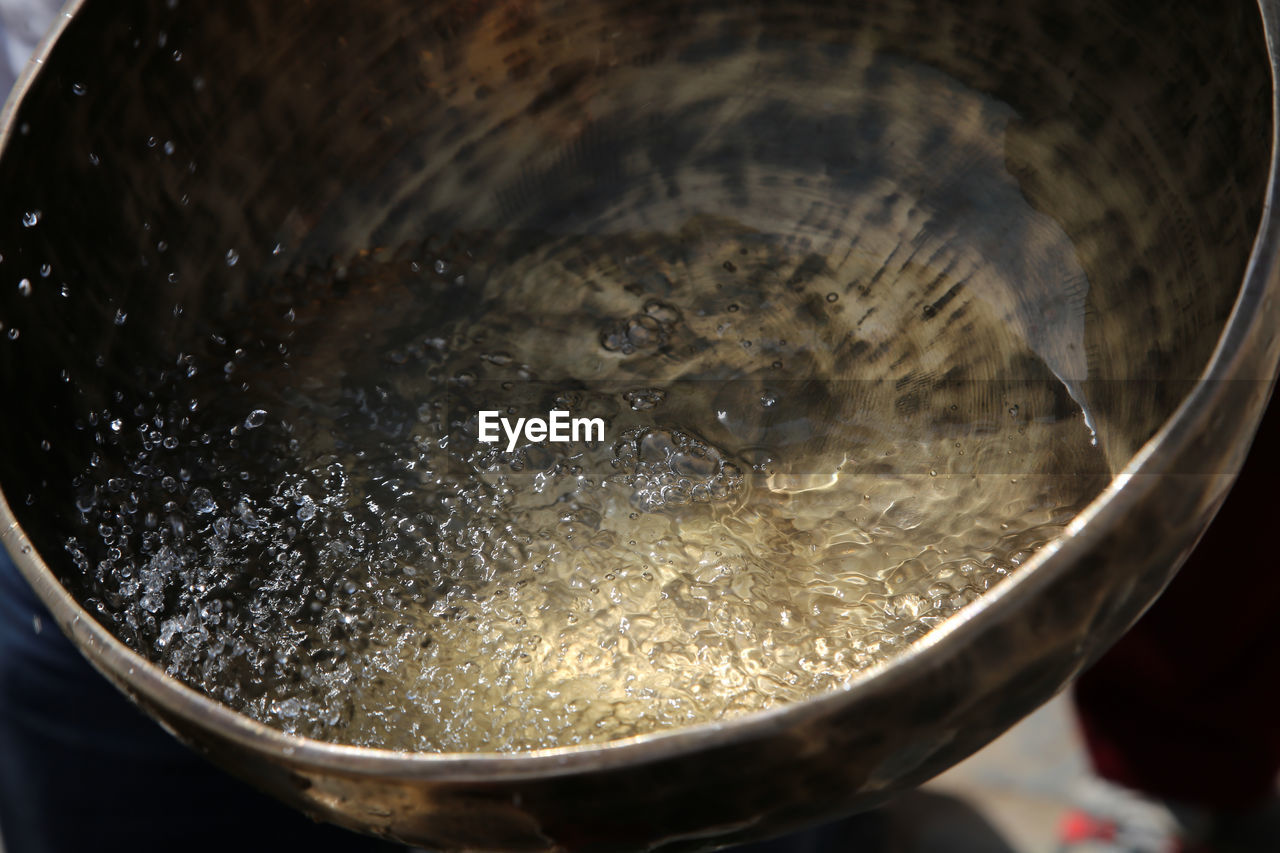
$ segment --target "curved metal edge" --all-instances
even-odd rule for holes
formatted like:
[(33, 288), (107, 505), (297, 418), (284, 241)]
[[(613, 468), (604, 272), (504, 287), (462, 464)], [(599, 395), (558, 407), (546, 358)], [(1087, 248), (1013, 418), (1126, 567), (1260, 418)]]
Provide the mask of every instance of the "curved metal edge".
[(3, 150), (14, 130), (14, 121), (18, 107), (38, 74), (54, 45), (85, 0), (66, 0), (54, 22), (24, 66), (0, 111), (0, 150)]
[[(898, 655), (861, 673), (847, 688), (798, 703), (719, 722), (607, 742), (517, 753), (397, 753), (371, 748), (332, 744), (287, 734), (239, 714), (183, 684), (120, 642), (76, 603), (40, 557), (19, 525), (5, 496), (0, 491), (0, 538), (29, 584), (93, 666), (127, 695), (140, 694), (151, 704), (185, 719), (198, 718), (214, 735), (251, 752), (275, 747), (293, 764), (353, 776), (495, 782), (559, 776), (577, 772), (650, 763), (697, 748), (731, 744), (776, 733), (927, 673), (939, 644), (980, 632), (1000, 616), (992, 608), (999, 601), (1014, 606), (1050, 585), (1096, 542), (1109, 517), (1120, 518), (1153, 490), (1161, 472), (1187, 444), (1223, 394), (1222, 381), (1247, 352), (1246, 319), (1280, 294), (1280, 271), (1275, 248), (1264, 256), (1262, 245), (1280, 246), (1280, 224), (1272, 214), (1280, 177), (1278, 170), (1280, 127), (1280, 0), (1257, 0), (1272, 71), (1272, 133), (1271, 162), (1262, 215), (1240, 293), (1200, 382), (1163, 426), (1067, 528), (1074, 534), (1047, 545), (1010, 577)], [(59, 18), (23, 72), (0, 115), (0, 152), (13, 132), (17, 109), (63, 30), (86, 0), (68, 0)], [(1271, 371), (1257, 380), (1274, 382), (1280, 352), (1274, 344), (1265, 361)], [(1243, 425), (1254, 430), (1262, 414), (1260, 407)], [(136, 679), (128, 690), (118, 681), (120, 672)], [(1230, 483), (1236, 471), (1220, 475)]]

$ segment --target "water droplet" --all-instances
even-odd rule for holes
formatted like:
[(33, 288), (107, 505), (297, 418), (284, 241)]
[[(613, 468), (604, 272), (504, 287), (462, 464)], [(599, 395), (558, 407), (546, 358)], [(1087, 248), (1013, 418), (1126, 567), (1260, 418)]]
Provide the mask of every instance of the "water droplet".
[(34, 210), (23, 213), (22, 221), (23, 225), (28, 228), (36, 226), (40, 221), (42, 217), (42, 212), (39, 210)]
[(227, 251), (225, 257), (226, 263), (229, 267), (233, 267), (238, 263), (240, 256), (237, 250), (233, 248)]
[(828, 303), (833, 303), (838, 301), (839, 297), (837, 293), (833, 292), (827, 293), (825, 298)]
[(202, 487), (198, 487), (192, 491), (190, 498), (191, 505), (197, 514), (203, 515), (213, 512), (216, 508), (216, 504), (209, 489)]
[(251, 412), (244, 421), (244, 425), (246, 429), (255, 429), (265, 424), (267, 417), (267, 411), (260, 409), (256, 409)]

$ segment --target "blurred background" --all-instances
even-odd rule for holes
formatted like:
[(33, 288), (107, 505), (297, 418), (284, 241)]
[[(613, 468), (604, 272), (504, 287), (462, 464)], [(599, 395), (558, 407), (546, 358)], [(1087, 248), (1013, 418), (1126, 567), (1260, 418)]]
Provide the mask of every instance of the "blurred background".
[[(1280, 851), (1274, 802), (1248, 813), (1249, 827), (1227, 840), (1220, 832), (1209, 842), (1186, 840), (1198, 836), (1205, 839), (1214, 833), (1191, 831), (1205, 817), (1200, 811), (1142, 797), (1099, 780), (1093, 773), (1070, 696), (1060, 696), (974, 757), (881, 810), (784, 839), (746, 848), (755, 853), (861, 850), (870, 853), (912, 853), (918, 851), (977, 853), (1174, 853), (1249, 851)], [(59, 11), (60, 4), (43, 0), (0, 0), (0, 93), (8, 92)], [(49, 619), (30, 607), (15, 619), (21, 630), (37, 634), (57, 631)], [(7, 853), (44, 853), (22, 848), (10, 841)], [(139, 838), (138, 851), (160, 849)], [(7, 706), (0, 701), (0, 725)], [(99, 678), (85, 667), (85, 678)], [(0, 838), (11, 837), (0, 824)], [(78, 849), (117, 849), (99, 846)]]

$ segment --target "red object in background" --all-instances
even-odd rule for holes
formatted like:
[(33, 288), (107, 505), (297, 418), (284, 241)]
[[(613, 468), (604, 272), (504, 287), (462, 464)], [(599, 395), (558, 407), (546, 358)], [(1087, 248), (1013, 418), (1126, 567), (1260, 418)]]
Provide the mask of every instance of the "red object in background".
[(1166, 800), (1222, 811), (1244, 811), (1275, 795), (1280, 760), (1280, 542), (1280, 402), (1273, 398), (1238, 480), (1206, 534), (1170, 587), (1138, 624), (1076, 684), (1075, 697), (1083, 732), (1096, 770), (1104, 778)]
[(1061, 821), (1059, 829), (1059, 840), (1066, 845), (1081, 844), (1095, 840), (1114, 841), (1116, 836), (1116, 827), (1114, 823), (1098, 819), (1084, 812), (1069, 812)]

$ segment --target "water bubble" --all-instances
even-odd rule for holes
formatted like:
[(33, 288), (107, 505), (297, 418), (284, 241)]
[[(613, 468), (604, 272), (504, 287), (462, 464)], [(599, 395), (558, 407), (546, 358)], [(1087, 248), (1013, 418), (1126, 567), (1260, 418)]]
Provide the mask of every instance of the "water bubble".
[(121, 309), (116, 312), (114, 319), (114, 325), (121, 326), (125, 324), (127, 320), (127, 313)]
[(641, 411), (650, 410), (661, 404), (666, 398), (666, 392), (659, 388), (647, 388), (627, 391), (622, 395), (634, 411)]
[(681, 315), (678, 309), (671, 305), (658, 300), (650, 300), (644, 306), (644, 313), (652, 317), (660, 323), (669, 326), (676, 323), (681, 319)]
[(634, 351), (634, 350), (627, 337), (625, 329), (611, 328), (600, 333), (599, 340), (601, 345), (605, 350), (613, 352), (620, 352), (627, 354)]
[(95, 486), (89, 489), (79, 492), (76, 498), (76, 508), (83, 513), (88, 513), (96, 507), (98, 496), (98, 488)]
[(655, 318), (648, 316), (637, 316), (630, 321), (627, 328), (627, 339), (634, 348), (643, 348), (653, 345), (659, 341), (662, 331), (660, 322)]
[(236, 249), (232, 248), (227, 251), (225, 255), (225, 260), (228, 267), (233, 267), (238, 263), (240, 256)]
[[(540, 275), (472, 275), (477, 311), (440, 311), (444, 278), (423, 287), (406, 258), (448, 258), (453, 278), (468, 250), (432, 238), (307, 270), (267, 270), (261, 311), (208, 329), (156, 367), (165, 384), (152, 399), (132, 393), (108, 405), (131, 420), (119, 437), (95, 424), (105, 462), (67, 490), (76, 500), (101, 481), (103, 501), (88, 502), (79, 544), (67, 546), (89, 583), (124, 603), (96, 611), (125, 630), (157, 664), (243, 713), (312, 738), (413, 750), (521, 749), (599, 740), (759, 710), (838, 687), (965, 602), (968, 579), (945, 561), (988, 556), (996, 517), (973, 504), (1004, 498), (999, 486), (937, 471), (927, 483), (909, 476), (954, 454), (954, 430), (908, 450), (878, 437), (879, 424), (854, 401), (790, 391), (782, 359), (799, 374), (823, 363), (797, 321), (827, 290), (733, 291), (720, 265), (737, 247), (681, 247), (679, 256), (693, 259), (674, 282), (677, 265), (625, 242), (625, 257), (592, 259), (598, 243), (571, 247), (596, 273), (587, 304), (551, 295), (551, 323), (509, 296)], [(607, 419), (610, 441), (508, 453), (479, 445), (466, 423), (480, 405), (520, 416), (543, 414), (553, 406)], [(345, 267), (350, 317), (325, 316), (311, 300)], [(724, 314), (729, 302), (750, 316), (750, 331)], [(175, 553), (171, 570), (151, 562), (161, 547)], [(604, 345), (643, 354), (627, 360), (599, 349)], [(95, 534), (100, 522), (112, 528), (109, 546)], [(996, 572), (982, 567), (974, 590)]]
[(22, 220), (23, 226), (30, 228), (36, 226), (40, 221), (42, 217), (42, 212), (39, 210), (32, 210), (23, 214)]
[(33, 289), (32, 284), (29, 279), (23, 278), (18, 285), (18, 290), (21, 295), (25, 297), (31, 296)]
[(267, 411), (260, 409), (255, 409), (246, 418), (243, 426), (247, 429), (255, 429), (265, 424), (267, 419)]
[(1015, 404), (1008, 409), (1009, 413), (1011, 417), (1016, 418), (1019, 413), (1019, 406)]
[(41, 277), (46, 278), (50, 276), (52, 272), (52, 267), (50, 263), (45, 263), (40, 266), (39, 273)]
[(251, 505), (246, 500), (240, 500), (236, 506), (236, 512), (242, 522), (250, 529), (257, 529), (260, 523)]
[(216, 504), (209, 489), (202, 487), (198, 487), (191, 492), (190, 501), (192, 507), (196, 513), (202, 515), (210, 513), (216, 510)]
[(109, 426), (112, 431), (118, 433), (122, 431), (124, 423), (122, 419), (116, 418), (110, 422)]
[(87, 88), (83, 83), (77, 82), (72, 84), (71, 90), (75, 96), (84, 96), (87, 92)]
[(828, 303), (833, 303), (839, 300), (839, 295), (835, 292), (828, 292), (825, 298)]

